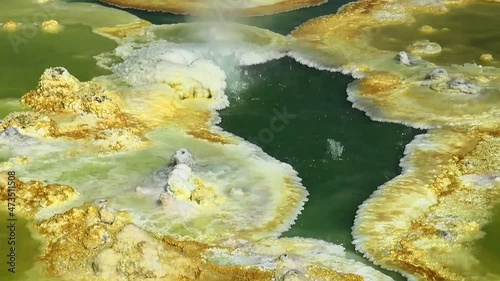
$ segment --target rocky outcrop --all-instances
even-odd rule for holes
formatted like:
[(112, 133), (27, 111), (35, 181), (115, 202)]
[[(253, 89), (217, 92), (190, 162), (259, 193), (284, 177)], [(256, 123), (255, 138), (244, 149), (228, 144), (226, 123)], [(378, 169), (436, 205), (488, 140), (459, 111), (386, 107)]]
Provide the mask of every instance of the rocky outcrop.
[(184, 272), (188, 273), (191, 266), (191, 260), (185, 257), (179, 252), (166, 249), (159, 241), (152, 237), (145, 231), (132, 224), (124, 226), (116, 235), (115, 241), (112, 246), (101, 251), (94, 259), (92, 265), (94, 271), (97, 276), (105, 278), (114, 278), (117, 276), (125, 276), (129, 279), (137, 279), (160, 278), (169, 277), (173, 280)]
[(93, 114), (98, 117), (105, 118), (118, 113), (122, 107), (123, 101), (117, 94), (108, 91), (99, 85), (93, 82), (81, 82), (73, 76), (63, 67), (48, 68), (41, 77), (35, 90), (31, 91), (21, 98), (22, 103), (41, 113), (65, 113), (88, 114)]
[(440, 45), (439, 44), (434, 42), (430, 42), (429, 40), (423, 40), (421, 41), (417, 41), (413, 43), (407, 47), (407, 51), (413, 54), (418, 55), (433, 55), (441, 53), (442, 49)]
[(59, 125), (53, 120), (49, 117), (43, 114), (35, 112), (14, 112), (6, 116), (0, 123), (0, 129), (5, 130), (10, 127), (16, 128), (18, 132), (31, 136), (38, 137), (51, 137), (56, 135), (59, 131)]
[(54, 34), (59, 33), (62, 29), (63, 28), (62, 25), (60, 25), (58, 21), (54, 20), (47, 20), (42, 23), (41, 26), (40, 25), (42, 31), (47, 33)]
[(405, 51), (401, 51), (395, 56), (395, 60), (396, 60), (401, 64), (408, 66), (416, 65), (422, 62), (421, 58), (417, 56), (410, 55), (406, 52)]
[(155, 186), (136, 187), (136, 192), (142, 194), (155, 196), (159, 193), (158, 201), (162, 205), (167, 206), (175, 200), (190, 202), (198, 206), (207, 206), (220, 205), (225, 201), (224, 197), (218, 194), (216, 186), (205, 183), (204, 181), (193, 173), (193, 169), (196, 163), (192, 154), (188, 149), (183, 148), (176, 151), (171, 158), (169, 165), (165, 168), (155, 173), (154, 177), (154, 181), (163, 187)]
[(436, 68), (426, 75), (426, 80), (422, 81), (422, 85), (426, 86), (430, 86), (431, 89), (438, 92), (442, 92), (446, 91), (451, 92), (458, 92), (466, 94), (476, 94), (480, 91), (480, 87), (474, 83), (466, 80), (462, 78), (453, 78), (449, 76), (447, 71), (443, 68)]
[(49, 184), (39, 181), (31, 181), (23, 182), (16, 177), (14, 184), (9, 184), (7, 171), (0, 173), (0, 204), (7, 204), (9, 196), (9, 186), (14, 188), (16, 212), (28, 218), (33, 218), (40, 210), (52, 207), (56, 207), (75, 199), (78, 197), (78, 192), (70, 186), (58, 184)]

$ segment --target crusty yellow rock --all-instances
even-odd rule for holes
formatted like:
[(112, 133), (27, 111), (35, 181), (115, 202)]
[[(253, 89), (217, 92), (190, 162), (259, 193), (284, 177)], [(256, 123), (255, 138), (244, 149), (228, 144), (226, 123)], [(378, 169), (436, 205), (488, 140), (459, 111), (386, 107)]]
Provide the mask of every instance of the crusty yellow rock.
[(427, 34), (435, 33), (437, 30), (433, 27), (429, 25), (424, 25), (420, 27), (419, 30), (420, 31), (423, 33), (429, 33)]
[(144, 138), (139, 136), (125, 129), (107, 129), (99, 132), (95, 137), (94, 144), (102, 149), (102, 151), (117, 151), (134, 150), (139, 149), (146, 146), (149, 141)]
[(489, 62), (493, 61), (494, 57), (493, 59), (493, 55), (486, 53), (485, 54), (481, 54), (480, 58), (479, 56), (480, 61), (485, 62)]
[(62, 29), (62, 26), (55, 20), (47, 20), (49, 21), (44, 21), (41, 25), (41, 30), (47, 33), (55, 34), (59, 33)]
[(62, 214), (58, 214), (36, 225), (36, 230), (46, 239), (47, 243), (46, 248), (44, 249), (42, 258), (49, 274), (59, 276), (72, 276), (72, 274), (80, 275), (79, 280), (85, 279), (85, 277), (92, 277), (91, 270), (92, 259), (100, 250), (104, 249), (106, 245), (110, 245), (112, 240), (118, 231), (126, 224), (130, 222), (130, 216), (125, 212), (117, 212), (113, 223), (109, 224), (101, 220), (100, 211), (98, 206), (90, 205), (86, 205), (79, 208), (73, 208)]
[[(62, 204), (75, 199), (78, 195), (77, 191), (70, 186), (57, 184), (48, 184), (36, 181), (23, 182), (16, 177), (14, 184), (10, 186), (14, 186), (15, 204), (16, 212), (28, 218), (32, 218), (41, 210), (45, 208)], [(4, 204), (7, 205), (9, 196), (9, 181), (7, 172), (2, 172), (0, 175), (0, 204)]]
[(86, 82), (81, 82), (62, 67), (47, 69), (42, 75), (36, 88), (22, 97), (21, 102), (30, 107), (34, 112), (15, 113), (8, 116), (1, 125), (3, 129), (9, 126), (18, 126), (23, 132), (37, 136), (92, 140), (94, 145), (102, 152), (133, 150), (145, 147), (150, 144), (143, 135), (161, 125), (169, 124), (179, 127), (195, 137), (216, 142), (233, 143), (225, 136), (211, 131), (209, 127), (213, 111), (201, 108), (195, 104), (193, 108), (181, 105), (179, 100), (159, 92), (145, 93), (139, 96), (135, 93), (119, 94), (108, 90), (98, 82), (94, 81)]
[(36, 111), (46, 113), (83, 113), (94, 114), (99, 117), (109, 117), (119, 112), (123, 102), (117, 94), (107, 91), (98, 84), (91, 82), (81, 82), (73, 76), (64, 68), (60, 67), (46, 69), (40, 79), (36, 89), (23, 96), (21, 100), (23, 104), (27, 105)]
[(203, 182), (200, 178), (196, 177), (194, 181), (195, 181), (196, 187), (191, 194), (190, 200), (195, 202), (200, 205), (205, 206), (219, 205), (225, 202), (226, 198), (216, 193), (216, 187), (207, 184)]
[(3, 130), (10, 126), (15, 127), (20, 131), (28, 135), (39, 137), (51, 137), (57, 135), (59, 132), (59, 126), (56, 122), (46, 115), (36, 112), (15, 112), (11, 113), (4, 118), (0, 124), (0, 129)]
[(273, 272), (253, 268), (249, 268), (237, 266), (220, 266), (204, 262), (201, 257), (201, 253), (212, 246), (200, 243), (175, 241), (167, 237), (159, 239), (130, 223), (131, 219), (128, 213), (120, 211), (115, 212), (112, 223), (102, 220), (102, 207), (87, 204), (79, 208), (75, 208), (39, 223), (35, 228), (48, 242), (42, 258), (50, 274), (72, 280), (92, 280), (115, 279), (124, 276), (129, 280), (144, 280), (148, 278), (155, 278), (160, 281), (185, 280), (219, 280), (223, 281), (236, 280), (272, 280)]
[[(362, 81), (351, 84), (348, 89), (349, 99), (355, 107), (363, 111), (374, 120), (396, 122), (420, 128), (431, 128), (452, 125), (469, 125), (493, 128), (497, 126), (500, 115), (500, 101), (498, 93), (500, 93), (500, 69), (492, 67), (484, 67), (472, 63), (461, 65), (438, 66), (424, 60), (430, 56), (438, 56), (442, 50), (439, 44), (425, 40), (416, 41), (408, 46), (407, 53), (403, 50), (399, 53), (376, 48), (376, 28), (385, 26), (410, 24), (414, 20), (413, 16), (428, 13), (442, 14), (458, 5), (467, 5), (470, 1), (436, 1), (431, 4), (421, 5), (413, 1), (393, 1), (361, 0), (344, 6), (338, 13), (313, 19), (300, 26), (292, 32), (291, 55), (304, 64), (322, 68), (330, 68), (345, 72), (351, 72), (356, 77), (364, 76)], [(364, 85), (388, 83), (380, 80), (392, 79), (396, 75), (401, 82), (386, 91), (372, 92), (373, 88)], [(449, 74), (446, 79), (436, 81), (428, 76), (437, 69), (441, 69)]]
[(500, 178), (497, 173), (500, 166), (500, 139), (498, 131), (488, 132), (442, 129), (420, 136), (407, 146), (406, 157), (402, 160), (404, 173), (380, 187), (359, 209), (353, 229), (354, 243), (357, 249), (375, 262), (387, 268), (399, 271), (418, 280), (496, 280), (500, 278), (484, 269), (475, 257), (471, 245), (483, 235), (481, 228), (490, 221), (492, 208), (499, 203), (500, 193)]
[(440, 45), (439, 44), (435, 42), (431, 42), (428, 40), (423, 40), (421, 41), (417, 41), (408, 46), (407, 49), (409, 52), (418, 55), (435, 55), (441, 53), (442, 49)]
[(2, 28), (7, 31), (15, 31), (19, 29), (21, 24), (16, 22), (12, 20), (6, 21), (8, 22), (3, 23)]

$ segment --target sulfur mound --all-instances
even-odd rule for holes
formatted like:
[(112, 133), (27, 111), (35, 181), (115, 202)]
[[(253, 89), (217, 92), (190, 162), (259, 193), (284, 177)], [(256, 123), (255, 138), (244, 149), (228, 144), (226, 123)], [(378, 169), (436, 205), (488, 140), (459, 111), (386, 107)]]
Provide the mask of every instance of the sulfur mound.
[(12, 20), (10, 20), (2, 24), (2, 28), (7, 31), (11, 31), (10, 32), (18, 30), (20, 28), (21, 24), (16, 22)]
[(93, 114), (99, 117), (108, 117), (119, 112), (123, 102), (117, 94), (107, 91), (96, 83), (90, 82), (81, 82), (73, 76), (64, 68), (60, 67), (46, 69), (41, 77), (35, 90), (31, 91), (22, 98), (22, 102), (36, 111), (44, 113), (65, 113)]
[[(101, 204), (97, 205), (87, 205), (77, 208), (73, 208), (64, 213), (56, 215), (47, 220), (42, 221), (37, 224), (35, 228), (48, 242), (42, 257), (49, 274), (63, 277), (71, 276), (75, 273), (80, 276), (78, 280), (86, 280), (93, 275), (90, 271), (90, 266), (94, 256), (107, 246), (111, 245), (116, 234), (125, 225), (130, 221), (129, 215), (125, 212), (120, 211), (115, 213), (112, 223), (105, 217), (101, 217), (102, 209), (106, 207)], [(67, 265), (70, 260), (70, 266)]]
[(481, 54), (479, 58), (480, 60), (480, 61), (488, 63), (489, 62), (493, 61), (494, 59), (492, 54), (490, 54), (484, 53), (486, 54)]
[(418, 55), (433, 55), (441, 53), (442, 49), (440, 45), (439, 44), (434, 42), (430, 42), (429, 40), (425, 40), (421, 41), (417, 41), (408, 46), (407, 50), (413, 54)]
[(151, 278), (164, 278), (170, 280), (174, 280), (182, 273), (187, 274), (193, 270), (190, 259), (182, 256), (181, 252), (165, 249), (161, 243), (152, 237), (145, 231), (132, 224), (124, 226), (116, 235), (115, 241), (112, 246), (101, 251), (94, 259), (92, 265), (97, 276), (104, 278), (114, 278), (119, 275), (134, 279), (138, 278), (142, 279)]
[(60, 32), (62, 30), (62, 26), (55, 20), (47, 20), (49, 21), (44, 21), (41, 25), (41, 30), (47, 33), (55, 34)]
[[(227, 281), (235, 280), (254, 281), (258, 280), (271, 281), (273, 274), (268, 270), (243, 266), (229, 266), (210, 263), (202, 259), (202, 253), (208, 249), (214, 247), (203, 243), (188, 241), (184, 242), (175, 240), (168, 236), (160, 238), (154, 236), (135, 225), (130, 223), (130, 216), (127, 212), (114, 210), (108, 206), (107, 200), (100, 199), (93, 204), (86, 204), (80, 207), (71, 209), (64, 213), (38, 223), (36, 229), (48, 242), (43, 254), (42, 259), (51, 275), (66, 279), (77, 280), (100, 280), (105, 279), (144, 280), (152, 278), (159, 281), (186, 280)], [(103, 213), (109, 214), (103, 217)]]
[[(240, 66), (258, 64), (285, 56), (286, 52), (286, 41), (284, 36), (267, 30), (238, 24), (196, 23), (185, 24), (132, 26), (128, 28), (101, 28), (96, 32), (115, 39), (120, 45), (113, 52), (99, 56), (99, 65), (109, 69), (122, 81), (129, 87), (139, 90), (154, 92), (160, 92), (166, 96), (182, 101), (207, 104), (210, 109), (221, 109), (228, 106), (228, 101), (224, 92), (227, 86), (227, 79), (241, 79)], [(188, 38), (179, 38), (179, 34), (189, 34)]]
[(16, 128), (20, 133), (35, 137), (48, 137), (55, 136), (59, 131), (59, 127), (57, 123), (53, 120), (47, 116), (40, 113), (34, 112), (14, 112), (5, 117), (0, 124), (0, 129), (4, 130), (10, 127)]
[[(16, 199), (15, 204), (16, 208), (16, 212), (19, 211), (21, 215), (32, 218), (41, 210), (53, 206), (57, 206), (68, 202), (77, 198), (78, 192), (70, 186), (57, 184), (48, 184), (38, 181), (34, 181), (24, 182), (16, 179), (14, 183)], [(8, 175), (5, 171), (0, 174), (0, 203), (7, 205), (7, 200), (10, 196), (8, 194), (9, 192)]]
[[(260, 156), (249, 161), (241, 152), (253, 148), (244, 142), (232, 148), (234, 159), (227, 162), (218, 162), (216, 153), (205, 159), (199, 159), (195, 162), (193, 155), (186, 149), (180, 149), (175, 152), (168, 166), (157, 170), (147, 177), (140, 186), (135, 188), (137, 200), (147, 200), (152, 205), (156, 201), (158, 206), (135, 211), (141, 220), (136, 221), (140, 226), (159, 234), (167, 234), (184, 239), (194, 239), (202, 241), (237, 243), (239, 239), (254, 239), (252, 237), (261, 237), (274, 236), (284, 231), (291, 225), (302, 208), (307, 194), (296, 178), (291, 176), (288, 165), (279, 164), (273, 159), (261, 159)], [(266, 166), (268, 171), (255, 171), (250, 175), (239, 166)], [(253, 213), (260, 209), (258, 217)], [(207, 152), (213, 148), (205, 147)], [(194, 164), (199, 161), (206, 164)]]
[[(183, 148), (176, 151), (172, 157), (169, 166), (156, 172), (154, 178), (154, 187), (137, 187), (136, 190), (138, 193), (158, 196), (158, 200), (164, 208), (166, 212), (174, 212), (168, 209), (177, 201), (192, 203), (196, 205), (205, 206), (219, 205), (225, 201), (225, 197), (218, 194), (217, 187), (206, 183), (200, 178), (193, 173), (192, 169), (195, 165), (194, 157), (189, 150)], [(158, 186), (162, 186), (160, 189)]]

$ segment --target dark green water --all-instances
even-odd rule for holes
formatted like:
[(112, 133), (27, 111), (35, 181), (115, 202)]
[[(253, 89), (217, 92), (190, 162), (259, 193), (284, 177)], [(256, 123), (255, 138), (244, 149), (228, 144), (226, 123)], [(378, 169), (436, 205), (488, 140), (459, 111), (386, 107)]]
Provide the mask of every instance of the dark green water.
[[(412, 140), (417, 131), (413, 129), (395, 124), (373, 122), (360, 111), (353, 109), (351, 103), (346, 100), (346, 87), (353, 79), (343, 75), (312, 69), (297, 63), (291, 59), (283, 59), (247, 68), (249, 86), (244, 92), (229, 93), (232, 105), (221, 112), (223, 128), (260, 146), (268, 154), (293, 166), (298, 172), (310, 194), (304, 210), (294, 226), (284, 236), (292, 237), (296, 236), (320, 239), (343, 245), (347, 251), (355, 252), (351, 243), (351, 228), (357, 208), (377, 187), (400, 173), (398, 164), (406, 144)], [(339, 160), (334, 159), (328, 151), (328, 138), (341, 143), (344, 149)], [(288, 124), (277, 122), (273, 126), (270, 120), (281, 115), (275, 112), (286, 113), (296, 117), (288, 119)], [(387, 273), (397, 280), (406, 280), (393, 273)]]
[(500, 205), (497, 205), (493, 212), (493, 220), (481, 230), (485, 231), (485, 235), (478, 243), (478, 251), (477, 255), (480, 260), (482, 265), (489, 271), (496, 274), (500, 275), (500, 268), (498, 262), (500, 259), (500, 243), (498, 243), (500, 235)]
[[(337, 243), (341, 243), (350, 248), (350, 230), (357, 207), (372, 193), (375, 188), (400, 173), (398, 166), (405, 144), (412, 140), (416, 132), (410, 128), (394, 124), (380, 123), (373, 122), (360, 111), (353, 109), (346, 99), (345, 87), (353, 80), (346, 76), (312, 69), (297, 63), (291, 59), (283, 59), (248, 68), (249, 88), (243, 92), (232, 94), (232, 105), (221, 112), (223, 128), (256, 144), (269, 154), (276, 158), (293, 166), (303, 179), (303, 183), (311, 194), (302, 215), (287, 236), (313, 237)], [(328, 151), (328, 138), (341, 143), (344, 148), (339, 160), (335, 159)], [(273, 126), (270, 121), (284, 113), (291, 115), (287, 123), (279, 121)]]

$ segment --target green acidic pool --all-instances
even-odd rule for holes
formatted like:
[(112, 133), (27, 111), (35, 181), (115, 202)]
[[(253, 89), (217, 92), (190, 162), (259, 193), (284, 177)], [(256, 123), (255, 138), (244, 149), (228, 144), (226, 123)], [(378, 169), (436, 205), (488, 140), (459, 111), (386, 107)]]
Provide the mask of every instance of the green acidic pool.
[[(93, 57), (103, 52), (112, 50), (116, 45), (113, 41), (93, 33), (90, 27), (82, 25), (71, 25), (62, 30), (60, 34), (48, 34), (40, 31), (33, 33), (33, 36), (26, 36), (22, 29), (15, 32), (8, 32), (0, 29), (0, 86), (0, 99), (11, 98), (18, 98), (36, 87), (38, 79), (46, 68), (60, 66), (67, 68), (70, 72), (83, 82), (108, 72), (97, 66)], [(0, 114), (4, 106), (0, 106)]]
[[(0, 243), (2, 251), (0, 254), (0, 280), (7, 280), (17, 281), (26, 280), (41, 280), (43, 275), (35, 270), (27, 271), (34, 268), (37, 257), (40, 253), (41, 242), (33, 238), (31, 227), (25, 219), (15, 216), (16, 221), (8, 221), (10, 217), (6, 206), (2, 206), (6, 210), (0, 210), (0, 226), (2, 230), (0, 233)], [(14, 223), (14, 227), (12, 227), (11, 223)], [(9, 258), (8, 255), (14, 256)], [(7, 262), (13, 262), (10, 264)]]
[(477, 256), (483, 266), (489, 271), (496, 274), (500, 274), (500, 268), (498, 267), (500, 260), (500, 245), (499, 241), (500, 233), (500, 204), (494, 209), (493, 216), (493, 220), (482, 229), (485, 233), (484, 237), (478, 241), (477, 245), (478, 251)]
[[(353, 79), (346, 76), (309, 68), (299, 64), (291, 59), (283, 59), (248, 68), (243, 82), (248, 85), (244, 92), (228, 92), (232, 105), (221, 112), (223, 128), (260, 146), (267, 153), (276, 158), (293, 166), (298, 172), (310, 194), (304, 210), (294, 226), (284, 236), (292, 237), (296, 236), (320, 239), (343, 245), (353, 259), (363, 260), (358, 254), (354, 254), (354, 248), (351, 244), (351, 228), (357, 208), (377, 187), (400, 173), (398, 162), (402, 158), (404, 147), (419, 131), (401, 125), (373, 122), (360, 111), (353, 109), (351, 103), (346, 100), (345, 88)], [(283, 117), (289, 115), (288, 122), (272, 121), (274, 117)], [(385, 272), (397, 280), (406, 280), (391, 272)], [(340, 143), (342, 153), (332, 144)]]

